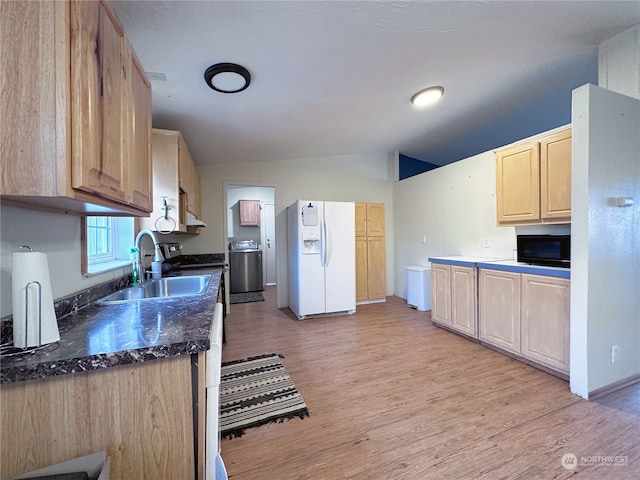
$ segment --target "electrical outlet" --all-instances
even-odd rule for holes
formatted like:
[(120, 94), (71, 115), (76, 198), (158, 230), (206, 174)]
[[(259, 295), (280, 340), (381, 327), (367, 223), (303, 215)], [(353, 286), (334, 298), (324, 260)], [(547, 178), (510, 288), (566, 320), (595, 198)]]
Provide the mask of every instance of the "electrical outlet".
[(611, 349), (611, 363), (615, 363), (618, 362), (619, 358), (619, 347), (618, 345), (614, 345)]

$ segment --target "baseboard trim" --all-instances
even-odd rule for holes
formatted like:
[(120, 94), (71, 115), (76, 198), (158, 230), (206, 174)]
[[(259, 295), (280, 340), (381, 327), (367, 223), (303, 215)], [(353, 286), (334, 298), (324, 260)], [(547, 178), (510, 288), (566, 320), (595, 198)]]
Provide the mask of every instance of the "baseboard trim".
[(640, 383), (640, 374), (636, 374), (621, 380), (612, 383), (608, 385), (589, 392), (588, 395), (588, 400), (590, 401), (604, 396), (614, 392), (625, 388), (636, 383)]

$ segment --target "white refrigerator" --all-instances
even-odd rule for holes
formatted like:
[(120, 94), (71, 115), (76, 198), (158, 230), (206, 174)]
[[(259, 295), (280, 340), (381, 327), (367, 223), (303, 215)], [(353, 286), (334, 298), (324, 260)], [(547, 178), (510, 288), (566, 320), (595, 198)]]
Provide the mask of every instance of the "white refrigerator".
[(288, 232), (288, 279), (289, 306), (298, 319), (341, 313), (354, 313), (356, 308), (355, 239), (355, 203), (349, 202), (311, 201), (299, 200), (287, 208)]

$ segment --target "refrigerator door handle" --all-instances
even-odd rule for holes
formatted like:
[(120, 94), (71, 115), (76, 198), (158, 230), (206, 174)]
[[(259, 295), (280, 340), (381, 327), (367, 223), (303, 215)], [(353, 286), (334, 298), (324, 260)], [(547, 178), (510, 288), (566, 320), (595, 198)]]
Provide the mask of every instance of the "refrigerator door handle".
[(327, 267), (328, 263), (329, 247), (328, 249), (327, 240), (328, 236), (327, 231), (327, 226), (325, 221), (323, 219), (322, 226), (322, 266)]

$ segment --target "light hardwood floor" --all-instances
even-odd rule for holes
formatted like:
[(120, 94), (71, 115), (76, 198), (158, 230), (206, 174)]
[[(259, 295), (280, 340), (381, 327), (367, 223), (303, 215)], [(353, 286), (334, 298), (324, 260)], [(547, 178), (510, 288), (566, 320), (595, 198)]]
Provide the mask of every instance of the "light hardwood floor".
[[(444, 479), (640, 479), (640, 385), (633, 386), (589, 403), (570, 393), (567, 382), (433, 326), (429, 314), (408, 308), (404, 300), (389, 296), (386, 303), (359, 305), (355, 315), (296, 321), (289, 311), (275, 308), (275, 286), (264, 291), (265, 302), (233, 305), (227, 319), (227, 344), (223, 351), (223, 362), (266, 353), (284, 354), (283, 364), (309, 407), (310, 417), (271, 424), (248, 430), (243, 437), (222, 441), (222, 454), (231, 480)], [(575, 454), (579, 465), (573, 470), (564, 469), (560, 460), (567, 453)], [(602, 464), (596, 456), (620, 456), (621, 466)]]

